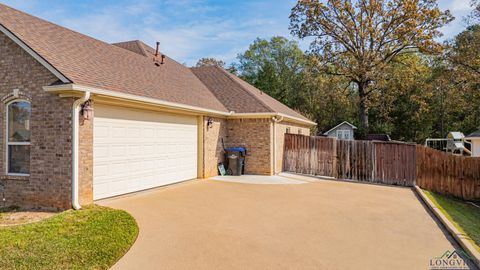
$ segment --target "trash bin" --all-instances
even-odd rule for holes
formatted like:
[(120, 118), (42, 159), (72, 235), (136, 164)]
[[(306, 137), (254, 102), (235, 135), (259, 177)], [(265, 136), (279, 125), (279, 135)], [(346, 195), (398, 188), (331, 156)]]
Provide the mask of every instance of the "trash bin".
[(225, 148), (226, 158), (228, 168), (228, 172), (232, 175), (240, 175), (244, 174), (245, 159), (246, 153), (246, 148), (240, 147), (234, 147), (230, 148)]

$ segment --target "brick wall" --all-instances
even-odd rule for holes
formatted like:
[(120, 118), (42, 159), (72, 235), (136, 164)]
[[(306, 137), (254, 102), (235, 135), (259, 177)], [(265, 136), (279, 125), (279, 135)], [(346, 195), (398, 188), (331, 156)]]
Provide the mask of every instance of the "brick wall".
[(272, 150), (271, 146), (272, 134), (272, 124), (270, 119), (229, 119), (227, 122), (227, 146), (232, 147), (242, 146), (247, 148), (248, 154), (246, 158), (245, 174), (272, 175)]
[[(80, 116), (79, 129), (79, 177), (78, 175), (79, 183), (79, 202), (81, 205), (85, 205), (93, 203), (93, 123), (94, 119), (87, 120)], [(94, 107), (93, 101), (91, 101), (91, 105)]]
[(283, 159), (284, 145), (284, 136), (288, 128), (289, 133), (296, 134), (310, 135), (310, 129), (309, 127), (293, 123), (283, 121), (279, 123), (275, 123), (276, 150), (275, 153), (276, 159), (275, 174), (282, 172)]
[(222, 143), (223, 138), (226, 144), (227, 137), (227, 122), (225, 119), (217, 118), (211, 118), (213, 122), (211, 127), (207, 127), (207, 122), (209, 117), (203, 117), (204, 153), (204, 164), (203, 177), (207, 178), (218, 175), (218, 163), (223, 162), (224, 158), (224, 155)]
[[(0, 206), (9, 205), (15, 205), (27, 207), (59, 208), (65, 209), (70, 207), (71, 195), (71, 109), (73, 98), (60, 98), (43, 90), (42, 86), (49, 85), (59, 80), (12, 41), (0, 32), (0, 96), (2, 100), (0, 104), (0, 121), (2, 128), (0, 144), (0, 183), (4, 188), (0, 192)], [(31, 100), (32, 112), (30, 123), (31, 133), (30, 176), (14, 177), (6, 175), (5, 148), (6, 124), (5, 118), (6, 110), (5, 103), (12, 100), (11, 96), (14, 89), (19, 89), (21, 98)]]
[[(209, 129), (206, 128), (208, 118), (204, 117), (204, 177), (206, 178), (218, 175), (217, 164), (223, 161), (223, 147), (221, 141), (223, 137), (226, 147), (246, 147), (248, 150), (245, 172), (247, 174), (251, 174), (270, 175), (282, 172), (283, 152), (284, 136), (288, 128), (290, 133), (310, 135), (310, 128), (306, 126), (284, 121), (275, 124), (275, 130), (276, 144), (273, 140), (273, 123), (270, 118), (258, 119), (230, 119), (228, 120), (213, 118), (213, 126)], [(277, 149), (274, 151), (274, 145)]]

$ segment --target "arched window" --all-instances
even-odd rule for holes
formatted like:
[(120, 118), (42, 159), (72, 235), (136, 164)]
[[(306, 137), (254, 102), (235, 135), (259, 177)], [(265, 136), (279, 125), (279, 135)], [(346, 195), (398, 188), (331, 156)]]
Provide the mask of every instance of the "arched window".
[(30, 171), (30, 128), (31, 106), (30, 102), (22, 100), (16, 100), (7, 104), (7, 138), (6, 142), (7, 146), (6, 148), (7, 154), (7, 173), (15, 175), (29, 175)]

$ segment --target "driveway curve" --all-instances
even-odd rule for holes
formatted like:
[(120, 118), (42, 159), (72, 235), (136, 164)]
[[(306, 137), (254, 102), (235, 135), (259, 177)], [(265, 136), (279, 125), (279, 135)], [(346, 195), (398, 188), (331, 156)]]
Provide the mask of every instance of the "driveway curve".
[(131, 249), (112, 269), (429, 269), (429, 259), (442, 255), (446, 250), (454, 250), (453, 245), (417, 198), (411, 189), (405, 188), (331, 181), (322, 181), (298, 185), (258, 185), (205, 180), (198, 180), (138, 194), (101, 201), (102, 205), (126, 210), (136, 218), (140, 228), (139, 237)]

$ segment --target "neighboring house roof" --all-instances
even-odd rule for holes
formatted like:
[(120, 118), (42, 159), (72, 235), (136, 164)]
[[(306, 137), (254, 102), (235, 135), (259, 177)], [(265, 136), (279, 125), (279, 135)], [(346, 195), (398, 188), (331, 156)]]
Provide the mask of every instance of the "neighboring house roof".
[(474, 132), (465, 137), (466, 138), (480, 138), (480, 130), (478, 130)]
[(222, 68), (214, 66), (192, 68), (193, 73), (197, 76), (224, 105), (229, 111), (233, 111), (237, 113), (257, 113), (276, 112), (309, 121), (307, 118), (258, 89), (231, 73)]
[(382, 141), (391, 141), (391, 139), (388, 134), (368, 134), (365, 136), (365, 140), (369, 140)]
[(347, 121), (345, 121), (341, 122), (341, 123), (337, 125), (325, 132), (323, 133), (326, 134), (327, 134), (333, 130), (334, 130), (344, 124), (346, 124), (352, 127), (352, 129), (357, 129), (357, 127)]
[(227, 110), (188, 68), (167, 57), (164, 65), (155, 66), (152, 59), (113, 45), (101, 41), (35, 17), (9, 7), (0, 3), (0, 24), (39, 55), (73, 83), (81, 85), (163, 100), (177, 103), (206, 108), (226, 112)]

